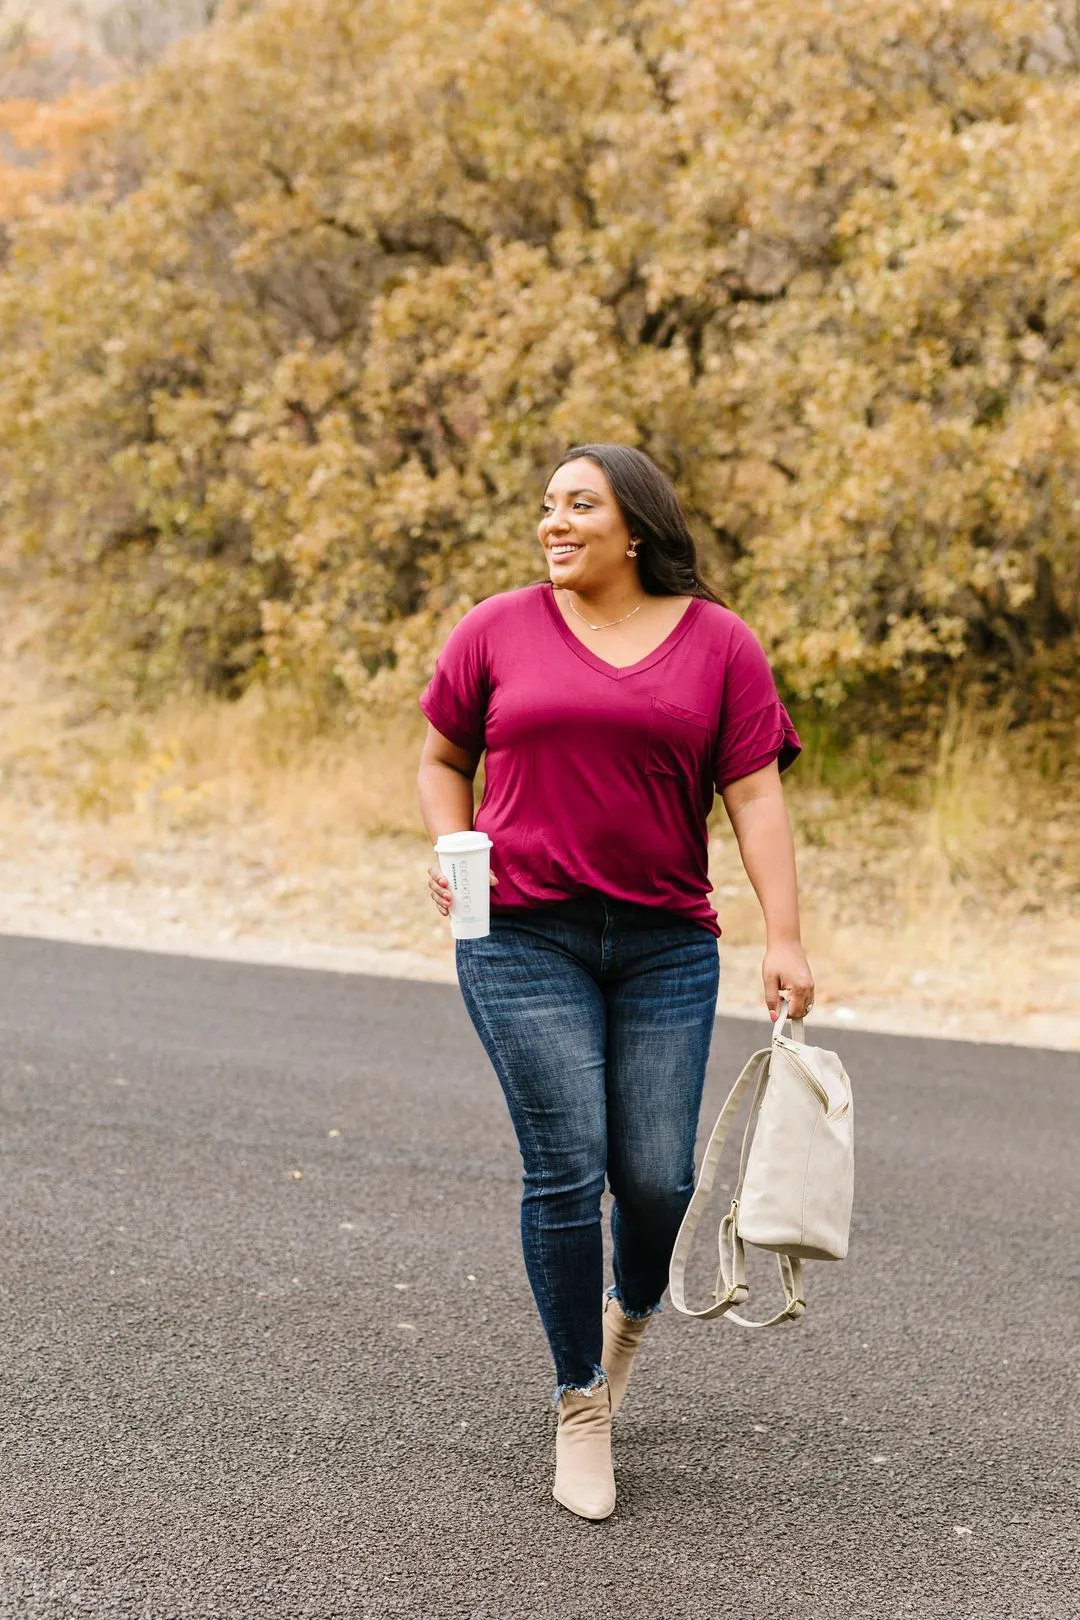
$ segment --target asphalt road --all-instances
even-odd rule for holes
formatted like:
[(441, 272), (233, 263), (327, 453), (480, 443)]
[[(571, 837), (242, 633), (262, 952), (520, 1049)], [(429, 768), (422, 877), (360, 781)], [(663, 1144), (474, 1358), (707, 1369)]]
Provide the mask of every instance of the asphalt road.
[[(470, 1618), (787, 1620), (787, 1616), (1065, 1620), (1080, 1616), (1076, 1424), (1080, 1327), (1080, 1055), (837, 1032), (817, 1036), (842, 1052), (856, 1085), (858, 1175), (852, 1254), (843, 1265), (809, 1267), (810, 1311), (803, 1323), (765, 1335), (683, 1321), (668, 1308), (651, 1331), (617, 1428), (618, 1511), (605, 1525), (576, 1521), (551, 1501), (550, 1369), (518, 1254), (516, 1151), (500, 1097), (454, 987), (223, 963), (11, 938), (0, 939), (0, 1617)], [(756, 1039), (750, 1024), (718, 1022), (702, 1129)]]

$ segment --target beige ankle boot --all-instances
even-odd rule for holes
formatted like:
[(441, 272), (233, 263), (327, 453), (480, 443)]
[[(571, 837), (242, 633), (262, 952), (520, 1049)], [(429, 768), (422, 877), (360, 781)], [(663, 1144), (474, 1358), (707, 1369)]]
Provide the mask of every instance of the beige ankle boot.
[(616, 1495), (611, 1452), (611, 1407), (609, 1386), (605, 1382), (588, 1395), (573, 1391), (564, 1392), (558, 1403), (558, 1428), (556, 1438), (556, 1469), (553, 1495), (560, 1504), (581, 1517), (598, 1521), (609, 1516), (615, 1507)]
[(610, 1296), (604, 1296), (602, 1365), (607, 1373), (611, 1392), (611, 1407), (613, 1416), (622, 1402), (630, 1376), (634, 1358), (652, 1317), (629, 1318), (624, 1314), (617, 1300)]

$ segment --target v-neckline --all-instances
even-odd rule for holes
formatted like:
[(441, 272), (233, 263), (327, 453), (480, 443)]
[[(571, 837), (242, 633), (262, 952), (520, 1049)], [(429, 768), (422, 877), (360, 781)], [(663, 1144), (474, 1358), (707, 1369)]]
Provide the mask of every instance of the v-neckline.
[(621, 667), (615, 666), (596, 655), (570, 629), (555, 600), (553, 584), (543, 581), (543, 596), (559, 632), (574, 653), (591, 668), (615, 680), (643, 672), (665, 657), (683, 636), (700, 611), (704, 599), (698, 597), (692, 598), (671, 630), (658, 646), (635, 663)]

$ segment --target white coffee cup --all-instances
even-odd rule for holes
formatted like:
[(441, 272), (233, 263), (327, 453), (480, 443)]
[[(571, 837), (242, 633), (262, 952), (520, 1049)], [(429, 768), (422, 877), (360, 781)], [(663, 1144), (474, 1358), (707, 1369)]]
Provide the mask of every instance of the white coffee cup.
[(441, 871), (449, 882), (451, 897), (450, 919), (452, 936), (456, 938), (480, 938), (490, 933), (490, 851), (493, 841), (482, 831), (468, 831), (441, 835), (434, 846)]

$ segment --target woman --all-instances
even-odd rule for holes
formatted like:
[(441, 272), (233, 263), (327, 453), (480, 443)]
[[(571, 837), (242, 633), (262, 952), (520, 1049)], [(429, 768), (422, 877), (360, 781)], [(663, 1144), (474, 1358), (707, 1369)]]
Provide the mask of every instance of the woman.
[[(486, 749), (485, 792), (474, 824), (492, 838), (492, 920), (488, 937), (456, 941), (457, 972), (466, 1007), (503, 1087), (524, 1162), (522, 1236), (526, 1268), (555, 1363), (557, 1416), (555, 1498), (590, 1520), (607, 1517), (615, 1506), (610, 1421), (624, 1394), (635, 1352), (664, 1291), (672, 1246), (693, 1188), (695, 1135), (717, 999), (719, 925), (709, 899), (707, 815), (719, 790), (765, 918), (764, 995), (774, 1020), (782, 988), (797, 1019), (812, 1005), (813, 980), (800, 940), (794, 852), (779, 776), (801, 747), (757, 639), (701, 580), (692, 538), (672, 485), (645, 454), (619, 445), (585, 445), (568, 451), (546, 484), (538, 530), (550, 579), (488, 598), (468, 612), (450, 635), (419, 705), (430, 723), (418, 775), (421, 812), (430, 838), (474, 826), (473, 777)], [(603, 1294), (601, 1199), (606, 1177), (613, 1195), (614, 1286)], [(433, 864), (428, 887), (443, 916), (451, 904), (446, 882)]]

